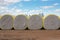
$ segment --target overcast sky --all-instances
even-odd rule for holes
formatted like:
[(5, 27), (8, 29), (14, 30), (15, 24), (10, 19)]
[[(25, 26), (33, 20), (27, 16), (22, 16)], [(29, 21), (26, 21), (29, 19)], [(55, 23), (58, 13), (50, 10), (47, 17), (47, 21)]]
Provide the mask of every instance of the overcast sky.
[(26, 14), (26, 15), (39, 14), (44, 13), (44, 15), (53, 14), (60, 16), (60, 0), (0, 0), (0, 15), (9, 14), (13, 15)]

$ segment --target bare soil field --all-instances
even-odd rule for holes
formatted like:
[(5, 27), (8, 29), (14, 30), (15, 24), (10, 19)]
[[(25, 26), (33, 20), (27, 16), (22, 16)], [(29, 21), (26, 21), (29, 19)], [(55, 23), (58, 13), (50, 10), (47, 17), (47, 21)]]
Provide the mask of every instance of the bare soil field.
[(0, 30), (0, 40), (60, 40), (60, 30)]

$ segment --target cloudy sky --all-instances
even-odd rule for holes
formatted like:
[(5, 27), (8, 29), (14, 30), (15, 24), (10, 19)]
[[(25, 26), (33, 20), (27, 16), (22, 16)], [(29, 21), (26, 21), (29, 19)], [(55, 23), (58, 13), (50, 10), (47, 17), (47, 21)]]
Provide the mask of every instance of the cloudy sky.
[(60, 16), (60, 0), (0, 0), (0, 15), (8, 14), (15, 15), (24, 14), (29, 15), (38, 14), (42, 14), (43, 12), (44, 15), (53, 14)]

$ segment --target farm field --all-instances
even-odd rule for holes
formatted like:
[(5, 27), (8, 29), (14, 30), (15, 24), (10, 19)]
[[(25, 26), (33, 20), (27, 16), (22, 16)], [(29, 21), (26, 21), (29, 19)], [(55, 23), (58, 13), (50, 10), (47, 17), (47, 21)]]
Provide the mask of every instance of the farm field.
[(0, 30), (0, 40), (60, 40), (60, 30)]

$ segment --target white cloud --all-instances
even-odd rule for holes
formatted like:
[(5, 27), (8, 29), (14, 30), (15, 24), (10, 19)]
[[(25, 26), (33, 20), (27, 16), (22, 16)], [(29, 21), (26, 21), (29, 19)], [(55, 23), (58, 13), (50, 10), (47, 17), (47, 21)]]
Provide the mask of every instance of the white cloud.
[(32, 1), (30, 0), (0, 0), (0, 6), (6, 6), (12, 4), (23, 1)]
[(54, 1), (56, 0), (40, 0), (43, 2)]
[(30, 0), (23, 0), (26, 1), (32, 1)]
[(41, 6), (41, 8), (46, 9), (55, 7), (53, 6)]
[(55, 11), (53, 12), (60, 13), (60, 9), (55, 9), (57, 10), (53, 10)]
[(11, 9), (9, 9), (6, 7), (1, 7), (0, 11), (0, 15), (3, 15), (7, 14), (14, 15), (24, 14), (28, 15), (39, 14), (43, 11), (41, 10), (30, 10), (24, 9), (26, 10), (18, 9), (15, 7)]
[(22, 1), (20, 0), (0, 0), (0, 6), (4, 6), (15, 3)]
[(56, 6), (60, 4), (59, 3), (55, 3), (52, 5)]
[(42, 10), (32, 10), (28, 11), (28, 13), (29, 15), (38, 14), (42, 13)]
[(40, 0), (43, 1), (50, 1), (48, 0)]
[(17, 10), (15, 6), (13, 9), (9, 9), (6, 7), (4, 7), (0, 6), (1, 10), (0, 8), (0, 15), (11, 14), (12, 15), (23, 14), (24, 14), (22, 10), (18, 9)]
[(53, 5), (49, 6), (40, 6), (40, 8), (45, 9), (53, 8), (59, 5), (59, 3), (54, 3)]
[(4, 6), (0, 6), (0, 13), (6, 11), (8, 8)]
[(3, 0), (6, 2), (11, 3), (15, 3), (20, 1), (22, 0)]
[(59, 16), (60, 16), (60, 9), (56, 9), (54, 10), (48, 10), (44, 12), (46, 16), (47, 15), (52, 14)]

